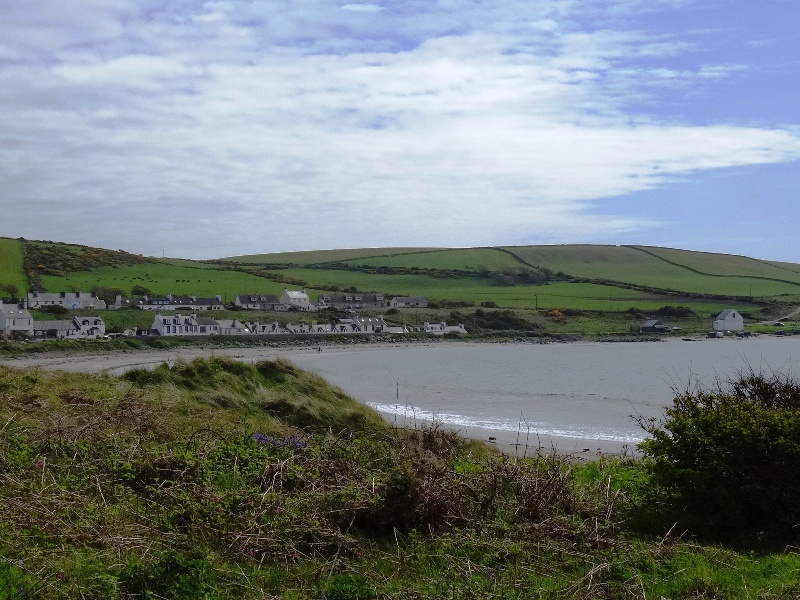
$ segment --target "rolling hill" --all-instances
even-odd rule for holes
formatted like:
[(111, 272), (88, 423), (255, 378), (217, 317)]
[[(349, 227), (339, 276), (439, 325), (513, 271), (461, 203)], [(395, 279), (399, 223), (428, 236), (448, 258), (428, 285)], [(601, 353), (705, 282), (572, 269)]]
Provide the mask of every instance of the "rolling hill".
[(29, 287), (49, 291), (89, 290), (97, 288), (129, 295), (137, 285), (157, 295), (169, 294), (207, 296), (220, 294), (229, 302), (239, 293), (280, 293), (285, 288), (306, 287), (311, 293), (347, 290), (378, 291), (390, 295), (421, 295), (451, 305), (490, 305), (520, 309), (574, 309), (619, 312), (632, 308), (648, 311), (668, 304), (691, 306), (705, 313), (735, 302), (742, 310), (756, 310), (767, 304), (792, 304), (800, 302), (800, 264), (766, 261), (740, 256), (641, 246), (565, 245), (450, 249), (446, 248), (400, 248), (331, 250), (238, 256), (209, 261), (144, 257), (130, 253), (55, 242), (0, 239), (0, 285), (23, 291)]

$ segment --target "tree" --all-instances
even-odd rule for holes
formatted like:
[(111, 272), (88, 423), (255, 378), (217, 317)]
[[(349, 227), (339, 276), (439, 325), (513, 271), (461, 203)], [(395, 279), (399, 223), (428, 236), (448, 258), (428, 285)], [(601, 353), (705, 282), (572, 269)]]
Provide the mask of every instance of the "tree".
[(19, 291), (16, 285), (9, 283), (0, 283), (0, 299), (5, 301), (18, 300), (19, 298)]
[(134, 285), (131, 292), (131, 296), (152, 296), (154, 295), (152, 291), (146, 287), (141, 285)]
[(684, 524), (699, 534), (729, 541), (755, 536), (762, 539), (790, 540), (800, 532), (794, 530), (800, 523), (800, 383), (787, 376), (749, 371), (710, 390), (687, 391), (676, 396), (671, 407), (666, 409), (663, 424), (652, 421), (642, 423), (650, 436), (639, 446), (649, 460), (651, 479), (684, 516)]
[(48, 313), (52, 315), (60, 317), (64, 317), (70, 314), (70, 310), (65, 307), (60, 305), (50, 305), (46, 306), (43, 306), (38, 309), (42, 312)]
[(119, 288), (112, 288), (100, 286), (95, 286), (90, 290), (97, 297), (108, 304), (111, 304), (115, 302), (117, 296), (125, 296), (125, 291)]

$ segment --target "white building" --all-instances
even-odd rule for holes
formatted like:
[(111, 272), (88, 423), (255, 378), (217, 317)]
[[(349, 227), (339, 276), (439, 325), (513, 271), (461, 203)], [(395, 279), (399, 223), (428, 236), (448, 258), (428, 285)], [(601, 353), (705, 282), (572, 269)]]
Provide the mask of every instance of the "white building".
[(277, 335), (289, 333), (285, 328), (281, 327), (277, 320), (270, 323), (264, 324), (257, 322), (248, 324), (252, 332), (257, 335)]
[(34, 322), (32, 316), (28, 310), (16, 304), (4, 304), (0, 299), (0, 334), (8, 336), (15, 332), (27, 335), (32, 337), (34, 334)]
[(98, 316), (82, 316), (67, 320), (47, 320), (34, 322), (34, 337), (41, 339), (94, 339), (105, 335), (105, 324), (102, 318)]
[(200, 335), (216, 335), (220, 334), (220, 328), (219, 324), (216, 320), (204, 317), (197, 317), (199, 332)]
[(92, 293), (80, 292), (60, 292), (54, 293), (34, 292), (30, 292), (26, 295), (25, 302), (26, 308), (33, 309), (39, 309), (50, 306), (61, 306), (70, 310), (91, 308), (89, 309), (106, 310), (106, 303), (101, 299)]
[(309, 311), (313, 310), (309, 297), (304, 289), (300, 291), (285, 289), (280, 299), (280, 303), (286, 305), (291, 309), (305, 311)]
[(725, 309), (715, 317), (713, 324), (713, 331), (744, 331), (744, 320), (741, 314), (734, 309)]
[(117, 296), (115, 301), (109, 308), (113, 310), (129, 307), (136, 307), (143, 310), (160, 311), (189, 310), (194, 312), (201, 311), (220, 311), (226, 309), (221, 294), (211, 298), (199, 298), (195, 296), (179, 296), (167, 295), (164, 297), (155, 297), (143, 296), (139, 298), (130, 298)]
[(242, 322), (236, 319), (225, 319), (227, 320), (217, 319), (216, 322), (219, 327), (219, 333), (222, 335), (249, 335), (254, 333), (248, 324)]
[(383, 308), (386, 304), (385, 297), (383, 294), (369, 293), (346, 293), (342, 294), (319, 294), (317, 304), (319, 309), (332, 307), (345, 310), (351, 310), (369, 308)]
[(280, 301), (275, 295), (268, 294), (264, 295), (258, 294), (250, 294), (248, 295), (237, 295), (234, 302), (235, 306), (247, 309), (262, 310), (266, 311), (281, 310)]
[(431, 333), (437, 335), (442, 335), (448, 333), (455, 333), (466, 334), (467, 332), (463, 324), (452, 326), (447, 325), (445, 321), (438, 323), (433, 323), (425, 322), (422, 327), (422, 332)]
[[(160, 313), (156, 313), (151, 329), (160, 336), (175, 336), (200, 335), (200, 325), (194, 314), (186, 315), (182, 315), (162, 316)], [(203, 334), (208, 336), (208, 333)]]
[(426, 308), (428, 305), (426, 298), (422, 297), (408, 297), (396, 296), (389, 303), (390, 308)]
[(383, 317), (357, 317), (353, 320), (359, 325), (361, 332), (370, 333), (383, 333), (387, 327)]

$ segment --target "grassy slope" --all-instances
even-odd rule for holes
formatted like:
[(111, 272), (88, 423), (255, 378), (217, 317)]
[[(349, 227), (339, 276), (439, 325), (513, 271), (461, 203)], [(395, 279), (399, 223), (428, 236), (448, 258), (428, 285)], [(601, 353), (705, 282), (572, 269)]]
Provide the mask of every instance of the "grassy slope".
[[(648, 252), (632, 247), (601, 246), (595, 245), (573, 245), (569, 246), (536, 246), (507, 248), (512, 252), (530, 264), (549, 268), (556, 272), (561, 271), (573, 276), (589, 278), (599, 278), (657, 288), (699, 293), (738, 296), (750, 296), (765, 297), (783, 294), (800, 295), (800, 280), (788, 271), (776, 269), (755, 260), (725, 255), (676, 251), (674, 257), (687, 263), (702, 266), (706, 269), (699, 273), (679, 264), (673, 264), (649, 253), (655, 249), (647, 248)], [(764, 279), (766, 271), (776, 277), (779, 273), (784, 282)], [(666, 256), (668, 251), (657, 249)], [(710, 273), (723, 276), (708, 275), (702, 273)]]
[(782, 270), (789, 271), (800, 274), (800, 264), (775, 261), (762, 260), (760, 261), (771, 265)]
[(674, 264), (679, 265), (700, 273), (731, 277), (735, 277), (745, 275), (750, 278), (760, 277), (787, 281), (800, 284), (800, 266), (788, 264), (784, 268), (778, 264), (742, 256), (718, 254), (702, 252), (691, 252), (683, 250), (653, 247), (637, 247), (639, 250), (650, 253)]
[(228, 261), (258, 264), (293, 264), (304, 265), (351, 260), (379, 256), (388, 256), (412, 254), (436, 249), (434, 248), (367, 248), (363, 249), (348, 249), (305, 251), (249, 255), (230, 257), (223, 259)]
[(87, 290), (96, 285), (113, 288), (120, 288), (129, 293), (134, 285), (140, 285), (152, 290), (155, 294), (194, 295), (204, 297), (212, 297), (218, 294), (226, 295), (228, 301), (233, 301), (234, 294), (255, 293), (281, 293), (286, 286), (242, 272), (226, 270), (210, 270), (201, 266), (187, 266), (159, 262), (155, 263), (114, 268), (108, 267), (89, 272), (72, 273), (64, 277), (42, 276), (42, 283), (48, 291), (68, 291), (72, 289)]
[(27, 280), (24, 274), (23, 265), (23, 256), (21, 243), (17, 240), (12, 239), (0, 238), (0, 283), (10, 284), (16, 286), (20, 293), (24, 293), (27, 288)]
[(508, 268), (517, 269), (524, 266), (512, 256), (496, 249), (488, 248), (474, 248), (472, 249), (449, 249), (390, 256), (374, 257), (347, 261), (352, 264), (378, 266), (394, 266), (443, 269), (470, 270), (476, 270), (481, 266), (493, 271), (497, 271)]
[[(286, 287), (298, 287), (301, 281), (314, 290), (356, 287), (361, 291), (377, 291), (392, 295), (422, 295), (433, 299), (479, 303), (489, 301), (511, 308), (554, 308), (614, 311), (635, 307), (648, 311), (667, 304), (689, 306), (702, 313), (730, 306), (730, 300), (707, 301), (688, 297), (658, 295), (611, 285), (553, 283), (549, 285), (504, 287), (476, 278), (435, 278), (423, 275), (401, 274), (394, 275), (302, 267), (309, 264), (346, 261), (353, 265), (468, 271), (518, 269), (526, 264), (543, 267), (579, 278), (601, 279), (649, 288), (676, 290), (684, 292), (758, 298), (780, 297), (787, 305), (800, 300), (800, 265), (773, 263), (741, 257), (645, 247), (571, 245), (460, 249), (393, 248), (320, 251), (236, 257), (230, 260), (264, 264), (271, 263), (293, 264), (292, 268), (272, 270), (274, 276), (292, 279), (295, 283), (281, 283), (207, 262), (167, 259), (147, 264), (106, 267), (86, 273), (70, 273), (63, 277), (45, 275), (41, 281), (47, 291), (84, 290), (96, 286), (124, 289), (127, 293), (138, 283), (158, 294), (191, 294), (206, 296), (221, 294), (230, 302), (237, 293), (279, 293)], [(756, 310), (746, 302), (735, 301), (739, 310)], [(0, 281), (21, 275), (7, 269)], [(7, 240), (4, 247), (11, 248), (14, 241)], [(8, 259), (8, 250), (0, 254)]]
[(479, 304), (484, 301), (494, 301), (500, 306), (520, 308), (535, 308), (538, 299), (538, 308), (583, 308), (589, 310), (624, 310), (633, 305), (644, 307), (659, 307), (665, 305), (665, 300), (644, 292), (610, 286), (591, 284), (554, 283), (541, 286), (522, 286), (504, 287), (487, 285), (470, 278), (439, 279), (421, 275), (390, 275), (308, 269), (287, 269), (279, 273), (308, 282), (309, 287), (316, 289), (329, 289), (334, 285), (342, 286), (343, 281), (364, 291), (372, 290), (397, 295), (421, 295), (429, 298), (456, 301), (464, 300)]
[(226, 599), (278, 597), (291, 599), (424, 598), (688, 598), (771, 599), (797, 597), (800, 556), (790, 551), (742, 553), (667, 534), (672, 522), (652, 520), (647, 527), (633, 529), (629, 516), (640, 522), (648, 506), (639, 502), (648, 484), (638, 462), (606, 460), (572, 468), (556, 459), (522, 460), (503, 457), (480, 445), (434, 429), (411, 431), (390, 429), (372, 413), (320, 379), (281, 361), (248, 365), (217, 357), (118, 377), (0, 369), (0, 597), (77, 598), (149, 597)]

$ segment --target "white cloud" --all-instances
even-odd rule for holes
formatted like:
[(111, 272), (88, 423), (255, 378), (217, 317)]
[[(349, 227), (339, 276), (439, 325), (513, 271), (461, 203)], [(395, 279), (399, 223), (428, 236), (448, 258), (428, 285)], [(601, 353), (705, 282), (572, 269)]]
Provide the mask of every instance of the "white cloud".
[(376, 13), (381, 11), (381, 7), (377, 5), (373, 4), (346, 4), (339, 7), (343, 10), (358, 12)]
[[(652, 3), (616, 0), (452, 4), (446, 1), (336, 5), (312, 0), (295, 3), (222, 1), (136, 4), (121, 1), (80, 6), (74, 14), (53, 2), (41, 10), (14, 8), (11, 27), (0, 34), (0, 93), (7, 118), (0, 130), (4, 159), (0, 193), (15, 202), (47, 207), (53, 223), (37, 223), (39, 234), (25, 231), (27, 210), (12, 214), (0, 228), (0, 235), (59, 238), (63, 219), (75, 219), (69, 231), (104, 246), (118, 247), (122, 242), (103, 242), (103, 232), (120, 229), (134, 251), (151, 252), (168, 244), (183, 256), (246, 253), (269, 231), (269, 249), (394, 244), (494, 244), (523, 234), (546, 242), (565, 229), (584, 238), (657, 226), (657, 220), (627, 217), (603, 210), (603, 198), (654, 188), (695, 171), (800, 159), (800, 139), (796, 131), (731, 124), (708, 126), (629, 111), (629, 103), (647, 101), (651, 90), (712, 84), (746, 67), (706, 61), (694, 68), (670, 61), (693, 48), (693, 42), (671, 35), (614, 28), (620, 15), (654, 8)], [(152, 218), (155, 201), (174, 210), (184, 227), (175, 227), (170, 217)], [(581, 26), (585, 10), (602, 16), (602, 28)], [(225, 223), (235, 224), (237, 236), (225, 237)]]

